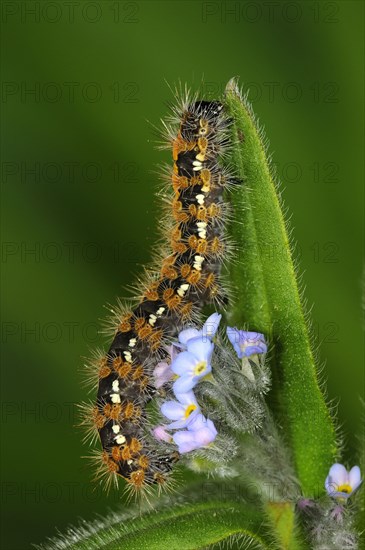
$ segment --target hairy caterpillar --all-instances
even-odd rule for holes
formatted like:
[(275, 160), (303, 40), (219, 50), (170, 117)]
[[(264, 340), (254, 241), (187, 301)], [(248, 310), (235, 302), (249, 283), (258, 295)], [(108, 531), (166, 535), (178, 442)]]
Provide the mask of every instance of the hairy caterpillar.
[(165, 244), (155, 270), (146, 271), (146, 282), (141, 286), (139, 300), (129, 308), (120, 306), (113, 319), (114, 338), (107, 353), (97, 359), (91, 367), (96, 372), (98, 389), (96, 403), (86, 409), (84, 424), (88, 425), (90, 437), (100, 439), (102, 449), (98, 473), (99, 477), (106, 476), (108, 483), (117, 482), (119, 476), (124, 478), (132, 490), (142, 489), (152, 484), (164, 485), (174, 464), (179, 458), (177, 451), (167, 451), (151, 438), (148, 428), (148, 405), (157, 394), (152, 373), (157, 363), (167, 356), (167, 346), (181, 328), (196, 319), (203, 305), (211, 303), (223, 303), (224, 298), (220, 286), (220, 267), (229, 252), (229, 244), (224, 234), (224, 225), (227, 209), (222, 192), (236, 180), (222, 165), (222, 157), (229, 144), (227, 129), (230, 124), (220, 101), (198, 101), (187, 96), (178, 107), (173, 108), (171, 118), (164, 126), (167, 143), (172, 146), (173, 168), (168, 177), (173, 194), (166, 199), (167, 213), (163, 226)]

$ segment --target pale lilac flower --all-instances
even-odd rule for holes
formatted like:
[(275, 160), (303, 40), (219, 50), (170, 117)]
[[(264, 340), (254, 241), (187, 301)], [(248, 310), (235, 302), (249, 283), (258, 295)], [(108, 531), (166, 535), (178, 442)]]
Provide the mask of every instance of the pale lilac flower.
[(206, 339), (210, 339), (214, 337), (218, 329), (221, 318), (221, 315), (217, 313), (214, 313), (208, 317), (201, 330), (193, 328), (189, 328), (184, 330), (180, 332), (179, 337), (179, 342), (185, 346), (187, 345), (188, 341), (195, 338), (202, 337), (204, 342)]
[(178, 451), (182, 454), (207, 446), (215, 440), (217, 433), (214, 423), (210, 420), (205, 418), (202, 414), (197, 414), (189, 423), (186, 430), (177, 431), (173, 436), (173, 440), (178, 446)]
[(221, 319), (222, 315), (215, 312), (207, 318), (202, 328), (202, 333), (203, 337), (212, 338), (214, 337), (218, 329)]
[(200, 336), (201, 335), (201, 331), (195, 328), (188, 328), (180, 332), (178, 338), (181, 345), (182, 343), (182, 348), (186, 350), (186, 345), (189, 340)]
[[(174, 441), (178, 446), (180, 452), (184, 453), (210, 444), (215, 439), (217, 432), (212, 421), (204, 417), (201, 413), (199, 405), (192, 390), (197, 382), (211, 373), (211, 362), (214, 346), (211, 340), (216, 333), (222, 316), (215, 312), (206, 321), (201, 330), (189, 328), (179, 333), (179, 341), (172, 345), (169, 351), (171, 359), (171, 364), (167, 361), (160, 362), (154, 370), (155, 386), (158, 388), (173, 378), (177, 378), (172, 386), (176, 399), (164, 402), (160, 408), (162, 414), (172, 422), (167, 425), (161, 425), (154, 428), (153, 433), (157, 440), (168, 442)], [(173, 435), (168, 434), (168, 430), (179, 430)]]
[(191, 390), (190, 392), (180, 394), (175, 394), (178, 401), (167, 401), (162, 404), (160, 409), (163, 415), (169, 419), (174, 421), (165, 427), (168, 429), (177, 428), (185, 428), (188, 424), (200, 411), (200, 409), (194, 394)]
[(355, 465), (349, 472), (342, 464), (336, 463), (331, 466), (328, 475), (325, 481), (325, 488), (329, 496), (338, 499), (342, 499), (346, 500), (355, 492), (362, 482), (360, 468)]
[(156, 427), (152, 430), (154, 437), (160, 441), (163, 441), (169, 443), (172, 441), (172, 436), (166, 430), (166, 426), (161, 425)]
[(157, 389), (164, 385), (164, 384), (168, 382), (174, 377), (174, 373), (171, 369), (171, 364), (177, 356), (182, 350), (177, 347), (178, 345), (173, 344), (166, 348), (170, 357), (170, 361), (166, 360), (158, 363), (155, 368), (153, 372), (154, 379), (154, 384)]
[(180, 377), (174, 382), (173, 389), (174, 393), (177, 394), (185, 393), (191, 390), (197, 383), (201, 379), (211, 372), (211, 359), (214, 347), (213, 343), (209, 339), (204, 342), (200, 336), (187, 341), (187, 351), (181, 352), (172, 363), (171, 370)]
[(251, 332), (240, 330), (234, 327), (227, 327), (227, 335), (236, 352), (239, 359), (250, 356), (256, 354), (267, 353), (267, 344), (266, 346), (264, 335), (260, 333), (255, 332)]
[(171, 369), (171, 365), (165, 362), (161, 362), (156, 365), (156, 366), (153, 372), (154, 380), (154, 385), (157, 389), (159, 388), (172, 379), (174, 375), (173, 371)]
[(181, 345), (177, 342), (175, 342), (168, 348), (171, 360), (171, 363), (175, 360), (177, 356), (183, 349)]

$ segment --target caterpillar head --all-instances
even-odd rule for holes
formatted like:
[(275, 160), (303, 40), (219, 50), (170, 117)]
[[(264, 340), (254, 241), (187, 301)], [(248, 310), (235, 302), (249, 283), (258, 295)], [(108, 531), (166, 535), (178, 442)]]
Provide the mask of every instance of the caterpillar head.
[(218, 119), (223, 108), (223, 104), (217, 101), (198, 101), (189, 105), (188, 109), (182, 118), (181, 126), (180, 130), (182, 138), (188, 142), (193, 141), (200, 137), (206, 137), (213, 131), (214, 131), (217, 125)]

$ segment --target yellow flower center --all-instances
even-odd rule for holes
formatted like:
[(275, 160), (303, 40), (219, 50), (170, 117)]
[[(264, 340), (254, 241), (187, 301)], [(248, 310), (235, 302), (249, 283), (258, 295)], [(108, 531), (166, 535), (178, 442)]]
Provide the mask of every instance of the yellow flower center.
[(184, 414), (185, 418), (188, 418), (197, 407), (195, 404), (190, 404), (186, 409)]
[(338, 491), (344, 493), (348, 494), (352, 492), (352, 487), (348, 484), (345, 484), (338, 486)]
[(201, 361), (195, 366), (194, 373), (195, 376), (199, 376), (205, 371), (207, 366), (207, 362), (205, 361)]

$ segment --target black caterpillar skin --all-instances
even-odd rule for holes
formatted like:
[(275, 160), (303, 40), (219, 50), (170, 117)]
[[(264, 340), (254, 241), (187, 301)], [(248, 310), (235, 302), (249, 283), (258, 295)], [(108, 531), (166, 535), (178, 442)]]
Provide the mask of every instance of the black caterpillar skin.
[(173, 222), (170, 233), (170, 253), (163, 260), (159, 273), (148, 281), (140, 304), (121, 319), (113, 341), (102, 363), (99, 373), (99, 383), (94, 417), (103, 450), (103, 464), (111, 474), (123, 476), (135, 489), (153, 483), (163, 484), (173, 464), (180, 456), (172, 449), (170, 453), (164, 454), (157, 441), (153, 442), (146, 432), (147, 417), (146, 406), (156, 393), (152, 375), (153, 369), (161, 358), (166, 357), (166, 344), (206, 303), (213, 302), (219, 295), (219, 270), (225, 250), (225, 241), (222, 235), (222, 221), (224, 208), (223, 191), (232, 180), (223, 172), (219, 162), (219, 155), (227, 144), (223, 131), (229, 123), (223, 113), (223, 105), (217, 101), (199, 101), (186, 106), (181, 115), (179, 132), (173, 143), (174, 164), (172, 178), (175, 195), (171, 206)]

